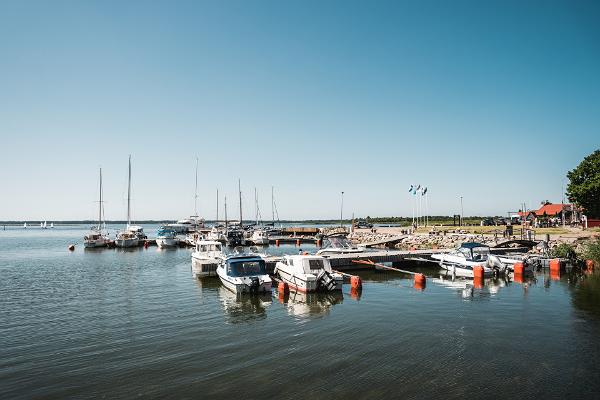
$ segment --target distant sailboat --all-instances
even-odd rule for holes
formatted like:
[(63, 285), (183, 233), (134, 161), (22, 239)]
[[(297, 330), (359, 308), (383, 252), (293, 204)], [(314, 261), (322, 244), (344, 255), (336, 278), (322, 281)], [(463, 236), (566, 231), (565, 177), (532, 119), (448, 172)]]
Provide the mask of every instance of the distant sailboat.
[(24, 229), (28, 228), (27, 227), (27, 223), (25, 222), (23, 226)]
[(54, 224), (52, 222), (50, 225), (50, 228), (54, 228)]
[(43, 229), (47, 229), (47, 223), (45, 220), (42, 225), (41, 223), (42, 230)]

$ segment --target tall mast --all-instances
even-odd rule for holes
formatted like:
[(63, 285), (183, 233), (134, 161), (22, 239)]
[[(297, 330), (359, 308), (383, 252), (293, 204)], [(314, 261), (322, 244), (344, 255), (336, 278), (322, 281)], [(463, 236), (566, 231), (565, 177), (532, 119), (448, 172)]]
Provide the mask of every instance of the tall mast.
[(217, 188), (216, 193), (216, 219), (215, 224), (218, 224), (219, 218), (219, 192)]
[(227, 209), (227, 199), (226, 194), (224, 198), (224, 203), (225, 225), (226, 231), (228, 227)]
[(244, 229), (243, 228), (242, 209), (242, 202), (241, 187), (241, 183), (240, 179), (238, 179), (238, 183), (239, 199), (240, 217), (240, 228)]
[(194, 208), (195, 216), (198, 217), (197, 204), (198, 192), (197, 194), (198, 180), (198, 157), (196, 157), (196, 164), (195, 183), (195, 191), (194, 204)]
[(258, 225), (259, 217), (258, 204), (258, 200), (256, 187), (254, 188), (255, 200), (255, 211), (256, 225)]
[(98, 226), (98, 230), (102, 229), (101, 228), (102, 216), (102, 168), (100, 168), (99, 177), (99, 213)]
[(128, 170), (128, 186), (127, 207), (127, 226), (131, 225), (130, 224), (130, 202), (131, 182), (131, 155), (129, 155)]
[(274, 223), (275, 212), (274, 209), (274, 189), (272, 185), (272, 221), (273, 227), (275, 226)]

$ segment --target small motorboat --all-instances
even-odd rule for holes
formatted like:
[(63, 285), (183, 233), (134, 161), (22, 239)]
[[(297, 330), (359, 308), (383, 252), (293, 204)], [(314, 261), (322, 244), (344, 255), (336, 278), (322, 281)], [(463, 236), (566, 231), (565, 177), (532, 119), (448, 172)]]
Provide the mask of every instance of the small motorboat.
[(269, 243), (269, 238), (268, 231), (264, 229), (257, 229), (252, 232), (252, 234), (249, 240), (255, 245), (268, 245)]
[(177, 234), (174, 230), (164, 226), (163, 226), (158, 229), (157, 234), (156, 243), (159, 248), (170, 248), (175, 247), (179, 245), (179, 239), (177, 238)]
[(286, 283), (292, 288), (303, 292), (324, 291), (341, 290), (343, 283), (343, 275), (333, 272), (329, 260), (324, 257), (317, 255), (289, 255), (283, 257), (281, 261), (277, 262), (275, 269), (275, 273)]
[(216, 272), (225, 287), (235, 293), (261, 293), (270, 292), (272, 288), (272, 280), (266, 272), (266, 265), (263, 258), (255, 254), (234, 254), (222, 259), (217, 268)]
[(440, 266), (457, 276), (473, 277), (473, 267), (480, 266), (484, 268), (484, 276), (490, 276), (507, 272), (507, 265), (501, 262), (499, 257), (490, 254), (490, 247), (484, 244), (475, 242), (465, 242), (452, 252), (448, 253), (435, 253), (431, 255), (431, 258), (439, 261)]
[(315, 254), (320, 255), (345, 254), (358, 253), (362, 253), (366, 251), (366, 248), (362, 247), (355, 247), (352, 243), (347, 237), (347, 233), (333, 233), (335, 234), (328, 235), (323, 238), (323, 247)]
[(197, 240), (195, 250), (192, 254), (192, 268), (193, 274), (197, 277), (216, 276), (216, 265), (220, 263), (225, 257), (222, 247), (222, 243), (217, 241), (205, 240)]

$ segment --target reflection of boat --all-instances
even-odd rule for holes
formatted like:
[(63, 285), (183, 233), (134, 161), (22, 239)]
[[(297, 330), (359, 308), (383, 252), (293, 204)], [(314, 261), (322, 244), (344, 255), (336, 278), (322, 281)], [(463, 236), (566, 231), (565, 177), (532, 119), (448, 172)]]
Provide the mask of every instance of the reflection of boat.
[(343, 276), (332, 271), (329, 260), (321, 256), (313, 255), (289, 255), (284, 257), (275, 265), (275, 273), (279, 275), (283, 281), (291, 287), (301, 291), (305, 291), (310, 292), (320, 290), (326, 291), (337, 290), (342, 290)]
[(343, 295), (341, 291), (324, 292), (322, 293), (317, 292), (309, 293), (292, 290), (290, 290), (286, 305), (288, 313), (291, 315), (299, 317), (322, 316), (328, 314), (330, 310), (335, 304), (339, 304), (343, 302)]
[(179, 241), (177, 237), (177, 233), (173, 230), (169, 228), (163, 226), (158, 229), (157, 234), (156, 243), (159, 248), (175, 247), (179, 245)]
[(502, 273), (506, 272), (506, 265), (501, 262), (498, 257), (490, 254), (490, 249), (487, 245), (475, 242), (466, 242), (450, 253), (440, 253), (432, 254), (431, 258), (439, 260), (440, 266), (445, 269), (458, 276), (473, 277), (473, 267), (478, 266), (483, 267), (485, 276), (490, 276), (495, 273)]
[(192, 268), (193, 272), (196, 277), (201, 277), (213, 275), (214, 277), (216, 274), (216, 265), (220, 263), (225, 257), (225, 255), (222, 250), (222, 243), (215, 241), (201, 240), (196, 243), (196, 248), (192, 255)]
[(266, 272), (266, 267), (264, 259), (254, 254), (236, 254), (228, 256), (220, 262), (216, 272), (224, 286), (235, 293), (250, 293), (271, 292), (272, 281)]
[(363, 247), (357, 247), (352, 244), (345, 233), (337, 233), (331, 235), (325, 236), (323, 240), (323, 247), (315, 254), (321, 255), (340, 254), (363, 253), (366, 249)]
[(261, 293), (253, 295), (238, 293), (234, 293), (222, 286), (220, 286), (218, 290), (218, 294), (225, 312), (232, 318), (232, 322), (242, 322), (252, 320), (266, 318), (266, 308), (272, 304), (272, 295), (269, 293)]

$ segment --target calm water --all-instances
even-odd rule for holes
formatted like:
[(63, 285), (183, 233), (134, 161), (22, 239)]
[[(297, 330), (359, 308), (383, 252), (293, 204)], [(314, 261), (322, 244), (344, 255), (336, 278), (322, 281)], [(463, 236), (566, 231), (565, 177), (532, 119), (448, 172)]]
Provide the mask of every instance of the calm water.
[[(348, 285), (340, 295), (292, 296), (280, 300), (275, 292), (272, 296), (237, 299), (214, 279), (199, 281), (191, 278), (190, 250), (114, 250), (84, 251), (80, 241), (86, 227), (63, 227), (50, 230), (12, 228), (0, 234), (0, 399), (31, 398), (59, 399), (68, 398), (231, 398), (234, 394), (247, 398), (375, 398), (526, 398), (596, 398), (600, 389), (600, 311), (598, 278), (564, 274), (558, 281), (540, 273), (526, 284), (489, 280), (483, 288), (463, 294), (464, 284), (429, 280), (424, 291), (413, 289), (411, 279), (398, 273), (382, 272), (363, 273), (364, 288), (360, 296), (353, 296)], [(298, 252), (293, 246), (283, 246), (273, 252)], [(79, 243), (75, 252), (67, 252), (68, 243)], [(156, 227), (146, 227), (153, 236)]]

